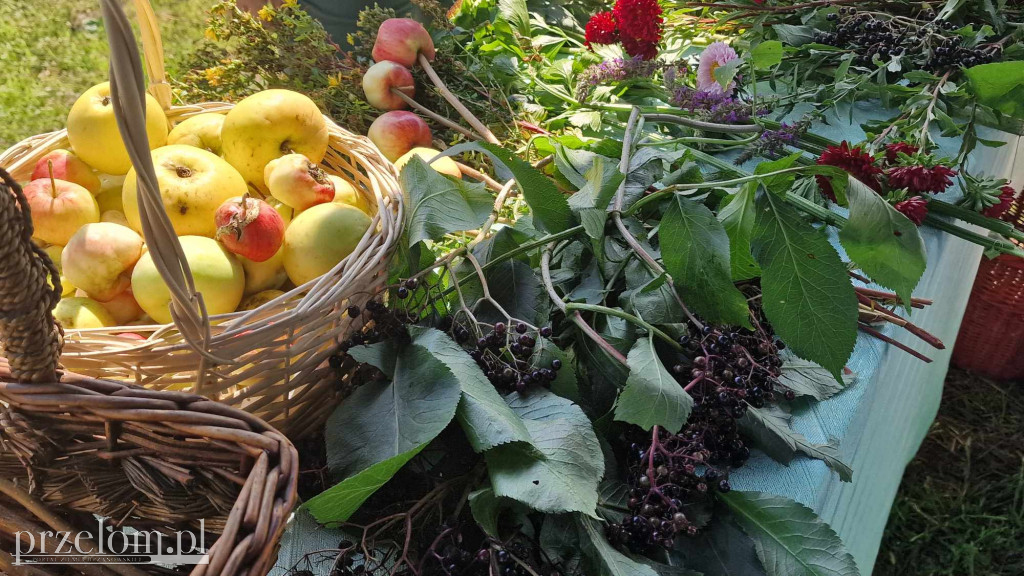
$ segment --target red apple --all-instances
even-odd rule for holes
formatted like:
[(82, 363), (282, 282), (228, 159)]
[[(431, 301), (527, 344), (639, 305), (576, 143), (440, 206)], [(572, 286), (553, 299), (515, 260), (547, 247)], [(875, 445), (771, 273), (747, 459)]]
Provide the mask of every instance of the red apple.
[(270, 161), (265, 167), (264, 180), (272, 196), (284, 204), (296, 210), (301, 211), (318, 204), (332, 202), (335, 193), (334, 185), (320, 167), (303, 155), (292, 153)]
[(411, 97), (415, 94), (414, 80), (408, 68), (391, 61), (380, 61), (369, 68), (363, 76), (362, 81), (362, 87), (368, 103), (381, 110), (395, 110), (407, 108), (407, 103), (397, 95), (392, 92), (392, 88), (396, 89)]
[(77, 230), (86, 224), (98, 222), (100, 215), (97, 202), (88, 190), (77, 184), (51, 178), (45, 178), (32, 181), (24, 187), (23, 191), (30, 207), (35, 237), (49, 244), (66, 245)]
[(52, 174), (54, 178), (74, 183), (86, 188), (92, 195), (97, 195), (101, 189), (101, 184), (100, 180), (88, 165), (72, 152), (62, 149), (58, 149), (48, 153), (38, 160), (31, 176), (32, 180), (49, 178), (52, 166)]
[(279, 249), (283, 242), (285, 226), (283, 219), (277, 211), (265, 201), (244, 196), (229, 199), (219, 207), (215, 214), (217, 229), (216, 238), (231, 252), (256, 262), (262, 262), (271, 258)]
[(368, 136), (386, 158), (393, 162), (397, 160), (408, 151), (416, 147), (432, 147), (432, 135), (429, 127), (424, 120), (412, 112), (397, 110), (384, 113), (372, 123), (368, 131)]
[(389, 61), (395, 62), (409, 68), (413, 67), (417, 60), (417, 56), (420, 52), (431, 62), (436, 54), (431, 36), (421, 23), (409, 18), (391, 18), (383, 22), (379, 28), (372, 52), (372, 57), (376, 62)]

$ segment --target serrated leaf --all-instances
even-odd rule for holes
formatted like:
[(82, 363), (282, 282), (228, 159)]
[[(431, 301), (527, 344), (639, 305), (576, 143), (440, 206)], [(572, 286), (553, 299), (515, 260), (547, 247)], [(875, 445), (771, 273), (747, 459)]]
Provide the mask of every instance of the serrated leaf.
[(749, 311), (746, 299), (733, 283), (731, 275), (729, 238), (723, 226), (706, 206), (676, 194), (670, 201), (660, 224), (658, 236), (663, 259), (666, 269), (673, 279), (685, 302), (708, 320), (733, 325), (749, 326)]
[(575, 517), (579, 535), (581, 550), (583, 554), (583, 565), (587, 568), (586, 574), (594, 576), (658, 576), (656, 571), (650, 567), (631, 558), (620, 552), (607, 541), (604, 533), (604, 529), (597, 520), (581, 515)]
[[(766, 175), (792, 167), (802, 156), (802, 152), (796, 152), (792, 154), (776, 160), (760, 162), (755, 168), (755, 175)], [(769, 176), (765, 176), (759, 181), (768, 190), (783, 195), (791, 189), (796, 176), (795, 173), (789, 172), (781, 174), (776, 174)]]
[(341, 479), (352, 476), (382, 461), (417, 450), (443, 430), (454, 417), (461, 393), (459, 382), (447, 367), (424, 348), (415, 345), (397, 347), (394, 357), (393, 376), (391, 382), (370, 382), (356, 388), (352, 395), (333, 412), (326, 425), (326, 437), (328, 466), (334, 478)]
[(858, 312), (856, 296), (845, 266), (822, 232), (811, 225), (794, 209), (771, 193), (763, 193), (756, 203), (755, 229), (752, 238), (752, 253), (762, 269), (762, 302), (765, 313), (780, 338), (799, 356), (818, 363), (827, 369), (837, 380), (841, 380), (842, 370), (853, 349), (856, 340)]
[(544, 516), (539, 541), (541, 549), (547, 558), (559, 567), (564, 574), (579, 574), (582, 559), (579, 534), (574, 514), (550, 514)]
[(373, 465), (331, 487), (308, 501), (304, 505), (320, 524), (328, 524), (344, 522), (359, 508), (366, 499), (393, 477), (395, 473), (425, 447), (428, 443), (423, 443), (415, 448)]
[(911, 294), (925, 270), (927, 262), (924, 242), (916, 225), (904, 215), (896, 210), (878, 194), (856, 179), (851, 177), (848, 182), (847, 193), (850, 210), (848, 221), (839, 232), (839, 238), (849, 257), (874, 281), (893, 290), (910, 310)]
[(792, 391), (799, 396), (809, 396), (818, 401), (830, 398), (851, 384), (857, 376), (852, 373), (843, 375), (841, 383), (836, 381), (828, 371), (817, 364), (791, 356), (785, 359), (781, 369), (779, 380), (782, 386)]
[(536, 448), (532, 450), (521, 444), (510, 444), (499, 446), (485, 453), (488, 469), (495, 494), (517, 500), (536, 510), (551, 513), (575, 511), (594, 516), (596, 512), (598, 482), (604, 473), (603, 454), (589, 419), (577, 405), (546, 390), (535, 390), (525, 397), (514, 394), (505, 397), (510, 406), (524, 421)]
[(620, 293), (618, 299), (623, 308), (650, 323), (659, 325), (672, 322), (682, 317), (683, 312), (676, 299), (667, 281), (668, 277), (664, 274), (654, 278), (646, 265), (638, 260), (630, 260), (626, 267), (625, 274), (628, 289)]
[(718, 496), (729, 507), (740, 526), (754, 541), (756, 552), (768, 576), (860, 576), (855, 561), (847, 551), (838, 535), (810, 509), (788, 498), (756, 492), (732, 491)]
[(762, 42), (755, 47), (751, 52), (751, 61), (755, 69), (760, 70), (766, 70), (782, 62), (783, 50), (782, 42), (771, 40)]
[(477, 228), (489, 217), (494, 200), (482, 184), (453, 180), (443, 176), (431, 168), (420, 158), (414, 157), (402, 168), (400, 180), (405, 199), (408, 245), (412, 246), (424, 240), (439, 240), (447, 233)]
[(460, 384), (462, 395), (458, 405), (456, 416), (470, 444), (476, 452), (482, 452), (499, 445), (511, 442), (532, 443), (524, 423), (511, 409), (467, 352), (444, 333), (432, 328), (409, 326), (409, 331), (415, 345), (424, 347), (438, 360), (445, 365)]
[(814, 42), (815, 28), (811, 26), (780, 24), (773, 24), (770, 28), (774, 31), (781, 41), (792, 46), (799, 46)]
[(672, 558), (679, 557), (684, 565), (706, 575), (735, 576), (754, 576), (764, 573), (755, 551), (753, 540), (742, 531), (733, 519), (726, 514), (719, 514), (709, 526), (698, 533), (695, 537), (677, 538), (675, 546), (671, 553)]
[(620, 394), (615, 409), (615, 420), (631, 423), (646, 430), (656, 426), (661, 426), (674, 434), (680, 430), (688, 417), (693, 406), (693, 400), (665, 368), (658, 357), (652, 334), (646, 338), (639, 339), (629, 352), (627, 359), (630, 372), (626, 382), (626, 386)]
[(1001, 113), (1019, 118), (1024, 118), (1024, 61), (1016, 60), (983, 64), (966, 69), (964, 74), (968, 77), (971, 90), (977, 98), (979, 103), (989, 106)]
[(762, 273), (751, 253), (750, 243), (753, 230), (755, 214), (755, 197), (756, 185), (742, 187), (718, 212), (717, 217), (722, 224), (729, 238), (731, 277), (733, 281), (740, 281), (758, 277)]
[(498, 525), (501, 512), (516, 504), (512, 501), (496, 496), (491, 488), (485, 488), (469, 493), (468, 501), (473, 518), (479, 524), (486, 534), (494, 538), (499, 538)]
[(840, 479), (845, 482), (852, 481), (853, 470), (839, 458), (838, 445), (834, 443), (824, 444), (814, 444), (790, 427), (790, 415), (778, 408), (768, 409), (759, 409), (748, 406), (746, 413), (737, 423), (744, 432), (754, 438), (756, 444), (776, 461), (788, 465), (797, 452), (822, 461), (839, 475)]
[[(574, 225), (573, 215), (566, 199), (551, 180), (546, 177), (539, 171), (504, 148), (494, 144), (478, 142), (470, 142), (457, 145), (445, 151), (444, 155), (449, 156), (468, 151), (477, 151), (489, 156), (494, 162), (499, 163), (512, 173), (523, 197), (531, 209), (535, 227), (551, 233), (560, 232)], [(474, 227), (468, 226), (460, 229), (465, 230)]]

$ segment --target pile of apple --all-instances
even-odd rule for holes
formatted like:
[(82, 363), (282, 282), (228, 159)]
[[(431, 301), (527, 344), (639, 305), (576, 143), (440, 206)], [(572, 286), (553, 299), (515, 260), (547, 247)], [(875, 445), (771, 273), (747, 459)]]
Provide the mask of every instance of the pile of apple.
[[(328, 150), (328, 125), (315, 104), (304, 95), (286, 90), (268, 90), (249, 96), (225, 114), (204, 113), (183, 120), (170, 131), (167, 116), (153, 97), (147, 95), (146, 126), (163, 207), (178, 238), (194, 281), (211, 315), (250, 309), (279, 296), (290, 286), (299, 286), (321, 276), (350, 254), (368, 229), (376, 208), (345, 179), (325, 173), (319, 164)], [(87, 90), (72, 107), (66, 125), (71, 150), (55, 150), (40, 159), (24, 189), (34, 225), (34, 238), (58, 265), (64, 292), (53, 313), (65, 328), (74, 329), (171, 322), (169, 289), (159, 274), (143, 238), (135, 173), (115, 121), (107, 82)]]

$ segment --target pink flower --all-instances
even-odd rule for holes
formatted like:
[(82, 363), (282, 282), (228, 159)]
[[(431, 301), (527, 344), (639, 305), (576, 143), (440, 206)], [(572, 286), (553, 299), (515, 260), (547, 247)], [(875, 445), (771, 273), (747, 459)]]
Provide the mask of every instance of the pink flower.
[(721, 85), (714, 76), (714, 70), (738, 57), (735, 51), (725, 43), (718, 41), (706, 47), (700, 56), (697, 74), (697, 86), (699, 90), (715, 94), (731, 94), (735, 87), (735, 83), (731, 82), (726, 90)]

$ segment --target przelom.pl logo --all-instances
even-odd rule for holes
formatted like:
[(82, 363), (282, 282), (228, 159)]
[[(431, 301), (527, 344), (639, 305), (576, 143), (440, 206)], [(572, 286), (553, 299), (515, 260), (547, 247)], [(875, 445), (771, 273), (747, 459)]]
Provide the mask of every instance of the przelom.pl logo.
[(197, 531), (175, 531), (120, 529), (108, 524), (108, 519), (99, 518), (97, 522), (97, 531), (47, 531), (36, 533), (28, 531), (15, 532), (15, 565), (42, 564), (141, 564), (186, 565), (208, 564), (208, 559), (205, 538), (205, 521), (201, 520)]

